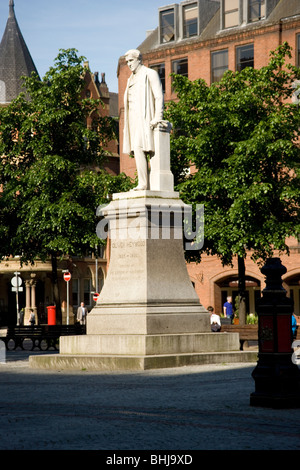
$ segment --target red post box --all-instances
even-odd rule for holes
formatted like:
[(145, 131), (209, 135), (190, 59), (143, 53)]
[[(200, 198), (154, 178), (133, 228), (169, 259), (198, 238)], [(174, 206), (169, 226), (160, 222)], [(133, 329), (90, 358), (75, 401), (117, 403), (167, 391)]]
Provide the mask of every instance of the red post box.
[(49, 306), (47, 307), (48, 315), (48, 325), (56, 325), (56, 306)]

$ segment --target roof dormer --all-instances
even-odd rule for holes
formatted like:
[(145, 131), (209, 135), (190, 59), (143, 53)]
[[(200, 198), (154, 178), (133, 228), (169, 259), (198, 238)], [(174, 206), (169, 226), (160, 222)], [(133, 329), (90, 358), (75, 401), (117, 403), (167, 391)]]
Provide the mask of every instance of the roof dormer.
[(181, 16), (182, 38), (190, 38), (199, 34), (199, 5), (198, 1), (191, 2), (185, 2), (180, 5), (181, 11)]
[(169, 43), (177, 40), (178, 36), (178, 4), (172, 4), (165, 7), (159, 8), (159, 40), (160, 44)]
[(220, 16), (221, 14), (220, 23), (220, 29), (223, 30), (253, 23), (266, 19), (272, 12), (280, 0), (221, 0)]
[(219, 8), (219, 0), (186, 0), (178, 4), (172, 4), (159, 8), (159, 44), (169, 43), (200, 36), (202, 32)]

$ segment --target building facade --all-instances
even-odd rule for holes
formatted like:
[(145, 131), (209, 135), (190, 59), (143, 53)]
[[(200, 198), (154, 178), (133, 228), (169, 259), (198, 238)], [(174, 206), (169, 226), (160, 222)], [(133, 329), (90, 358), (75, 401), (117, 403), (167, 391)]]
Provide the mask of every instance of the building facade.
[[(53, 292), (51, 279), (52, 271), (51, 261), (44, 263), (38, 261), (33, 265), (21, 266), (18, 258), (9, 258), (0, 262), (0, 326), (5, 326), (17, 323), (20, 317), (19, 312), (24, 312), (23, 323), (27, 325), (31, 308), (36, 316), (37, 323), (47, 323), (47, 306), (53, 305)], [(63, 323), (67, 323), (67, 317), (72, 324), (78, 307), (83, 300), (89, 311), (95, 304), (93, 297), (93, 292), (99, 292), (105, 279), (107, 262), (105, 250), (99, 248), (98, 254), (90, 253), (83, 258), (67, 257), (58, 263), (58, 279), (60, 294)], [(9, 0), (9, 15), (0, 46), (0, 106), (6, 106), (23, 91), (21, 76), (28, 76), (33, 72), (38, 73), (17, 22), (13, 0)], [(82, 98), (89, 97), (102, 100), (104, 106), (99, 108), (100, 115), (115, 117), (117, 122), (117, 108), (116, 104), (117, 95), (110, 93), (103, 73), (100, 81), (98, 72), (94, 73), (90, 71), (87, 62), (85, 78), (86, 85)], [(119, 174), (119, 165), (118, 140), (109, 143), (107, 149), (109, 153), (105, 169), (112, 174)], [(17, 271), (22, 283), (18, 291), (18, 302), (11, 282)], [(70, 270), (72, 277), (69, 283), (63, 280), (63, 270)], [(93, 126), (93, 116), (89, 116), (86, 126)], [(69, 316), (67, 310), (67, 287), (69, 291)]]
[[(158, 25), (156, 29), (147, 33), (147, 37), (137, 48), (142, 52), (144, 65), (156, 69), (160, 76), (164, 90), (165, 102), (176, 99), (172, 86), (171, 72), (187, 76), (190, 80), (202, 78), (209, 84), (219, 80), (226, 70), (241, 70), (247, 66), (258, 68), (267, 65), (270, 53), (286, 40), (292, 48), (292, 63), (300, 67), (300, 0), (187, 0), (180, 3), (169, 4), (158, 9)], [(223, 267), (217, 257), (204, 255), (200, 264), (188, 264), (188, 272), (202, 303), (205, 307), (212, 305), (217, 313), (221, 313), (223, 303), (228, 295), (237, 296), (238, 267), (236, 262), (233, 267)], [(291, 239), (287, 241), (290, 248), (290, 256), (281, 256), (282, 262), (288, 268), (284, 279), (284, 285), (290, 296), (294, 298), (295, 313), (300, 316), (300, 246), (297, 240)], [(119, 90), (120, 146), (120, 169), (131, 177), (135, 176), (135, 160), (122, 152), (122, 138), (124, 114), (123, 96), (130, 72), (122, 55), (118, 65)], [(246, 262), (247, 313), (255, 313), (255, 304), (264, 285), (264, 279), (257, 264), (253, 263), (248, 255)]]

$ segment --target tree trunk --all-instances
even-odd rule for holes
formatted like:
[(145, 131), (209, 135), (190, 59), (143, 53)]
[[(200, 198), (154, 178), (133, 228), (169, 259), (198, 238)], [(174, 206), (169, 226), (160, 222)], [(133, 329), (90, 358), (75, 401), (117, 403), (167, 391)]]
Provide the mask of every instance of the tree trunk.
[(62, 323), (62, 314), (61, 309), (60, 296), (58, 284), (57, 262), (57, 259), (56, 254), (51, 253), (52, 274), (52, 283), (54, 302), (56, 306), (56, 320), (57, 324), (61, 325)]
[(246, 291), (245, 282), (245, 259), (242, 257), (238, 257), (238, 286), (239, 308), (239, 324), (241, 325), (245, 325), (246, 323), (246, 302), (245, 289)]

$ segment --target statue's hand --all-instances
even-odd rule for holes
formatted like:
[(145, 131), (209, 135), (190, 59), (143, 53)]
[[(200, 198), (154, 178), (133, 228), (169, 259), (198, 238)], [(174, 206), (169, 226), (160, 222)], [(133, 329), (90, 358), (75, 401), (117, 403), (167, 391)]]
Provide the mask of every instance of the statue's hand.
[(154, 119), (150, 121), (150, 127), (152, 130), (157, 127), (157, 125), (161, 122), (155, 119)]
[(168, 128), (168, 127), (172, 128), (172, 126), (168, 121), (164, 120), (160, 120), (152, 119), (154, 120), (150, 121), (150, 128), (153, 130), (155, 128), (159, 125), (164, 126), (162, 127)]
[(159, 124), (160, 125), (166, 128), (172, 125), (168, 122), (170, 121), (166, 121), (163, 119), (152, 119), (152, 121), (150, 121), (150, 127), (152, 130), (156, 128)]

